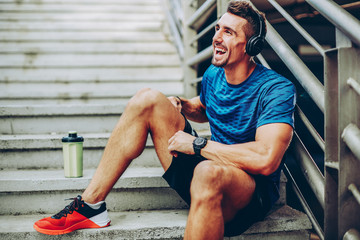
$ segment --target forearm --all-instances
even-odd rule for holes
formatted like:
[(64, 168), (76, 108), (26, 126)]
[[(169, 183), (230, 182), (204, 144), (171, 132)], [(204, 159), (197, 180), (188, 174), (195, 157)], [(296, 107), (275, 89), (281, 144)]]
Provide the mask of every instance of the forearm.
[(182, 109), (181, 111), (186, 117), (188, 119), (192, 121), (199, 122), (208, 122), (205, 109), (201, 103), (199, 97), (195, 97), (191, 99), (188, 99), (180, 98), (181, 100)]
[(232, 165), (249, 173), (254, 174), (268, 175), (277, 170), (282, 160), (283, 156), (289, 145), (292, 138), (293, 127), (285, 123), (272, 123), (274, 124), (269, 124), (258, 127), (256, 132), (255, 141), (245, 143), (230, 145), (223, 144), (211, 141), (202, 149), (201, 154), (209, 160), (220, 161), (226, 164)]
[(258, 175), (256, 174), (268, 175), (275, 171), (278, 167), (281, 161), (282, 154), (277, 154), (280, 156), (274, 156), (271, 150), (264, 145), (258, 142), (251, 142), (240, 144), (228, 145), (219, 143), (212, 141), (208, 141), (206, 147), (201, 150), (201, 155), (207, 159), (220, 162), (226, 165), (231, 165), (235, 167), (243, 170), (251, 174)]

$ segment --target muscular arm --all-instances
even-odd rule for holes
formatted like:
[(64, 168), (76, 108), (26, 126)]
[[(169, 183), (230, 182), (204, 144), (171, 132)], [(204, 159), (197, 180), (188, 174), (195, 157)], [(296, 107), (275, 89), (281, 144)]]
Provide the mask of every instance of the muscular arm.
[(283, 123), (274, 123), (260, 126), (256, 132), (255, 141), (241, 144), (227, 145), (208, 140), (208, 144), (201, 151), (202, 156), (210, 160), (219, 161), (234, 166), (252, 174), (257, 174), (268, 175), (274, 172), (279, 166), (283, 156), (291, 141), (293, 130), (290, 125)]
[[(292, 138), (293, 130), (290, 125), (283, 123), (274, 123), (260, 126), (256, 132), (255, 141), (247, 143), (228, 145), (212, 141), (208, 141), (207, 145), (201, 150), (201, 155), (207, 159), (221, 162), (225, 164), (234, 166), (243, 170), (251, 174), (256, 174), (269, 175), (275, 171), (279, 166), (283, 156)], [(186, 154), (194, 154), (192, 143), (195, 137), (189, 134), (179, 131), (173, 137), (169, 139), (169, 152), (182, 152)]]

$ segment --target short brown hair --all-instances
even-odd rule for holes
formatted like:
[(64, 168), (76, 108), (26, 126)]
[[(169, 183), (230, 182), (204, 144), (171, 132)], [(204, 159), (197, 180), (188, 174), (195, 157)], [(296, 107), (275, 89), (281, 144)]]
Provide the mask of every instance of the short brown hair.
[[(231, 0), (228, 5), (227, 12), (238, 16), (243, 18), (247, 20), (248, 23), (245, 26), (244, 32), (245, 32), (247, 39), (248, 39), (255, 34), (259, 33), (260, 31), (259, 26), (260, 28), (259, 18), (257, 14), (256, 13), (260, 14), (263, 18), (265, 22), (265, 14), (259, 11), (254, 9), (248, 1), (240, 0)], [(266, 32), (266, 23), (265, 25), (265, 34)]]

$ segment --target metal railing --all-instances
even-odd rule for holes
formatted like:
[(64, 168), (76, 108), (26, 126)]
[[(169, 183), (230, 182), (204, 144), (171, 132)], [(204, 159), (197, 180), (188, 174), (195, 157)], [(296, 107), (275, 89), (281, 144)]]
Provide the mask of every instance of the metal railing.
[[(267, 0), (273, 7), (319, 54), (323, 60), (323, 79), (319, 80), (298, 55), (288, 44), (268, 21), (267, 23), (268, 32), (266, 38), (268, 44), (290, 71), (295, 80), (306, 92), (319, 109), (318, 115), (324, 119), (321, 125), (324, 132), (324, 138), (313, 125), (302, 109), (298, 105), (296, 111), (299, 120), (303, 124), (322, 153), (323, 170), (319, 168), (312, 155), (301, 138), (296, 129), (290, 153), (299, 167), (321, 207), (323, 214), (323, 224), (319, 223), (318, 219), (313, 213), (313, 209), (297, 184), (299, 180), (294, 177), (290, 168), (285, 164), (284, 170), (305, 211), (308, 215), (320, 239), (360, 239), (360, 146), (360, 49), (360, 22), (340, 6), (330, 0), (304, 0), (335, 27), (336, 45), (327, 50), (319, 43), (279, 4), (274, 0)], [(193, 97), (198, 93), (197, 85), (201, 78), (202, 71), (200, 65), (211, 58), (212, 52), (212, 46), (200, 46), (201, 40), (207, 37), (213, 29), (217, 19), (225, 12), (228, 0), (187, 0), (183, 1), (175, 0), (167, 0), (168, 4), (172, 9), (168, 15), (175, 19), (170, 25), (175, 33), (176, 41), (184, 66), (185, 93), (186, 97)], [(255, 59), (265, 66), (271, 68), (269, 63), (263, 55), (259, 54)], [(210, 19), (215, 15), (216, 19)]]

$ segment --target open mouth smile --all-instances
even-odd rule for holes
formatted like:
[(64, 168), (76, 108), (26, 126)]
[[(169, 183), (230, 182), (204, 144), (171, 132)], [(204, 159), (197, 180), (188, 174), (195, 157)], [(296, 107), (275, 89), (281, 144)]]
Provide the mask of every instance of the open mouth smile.
[(227, 52), (225, 49), (217, 47), (215, 47), (215, 54), (223, 55), (224, 54)]

